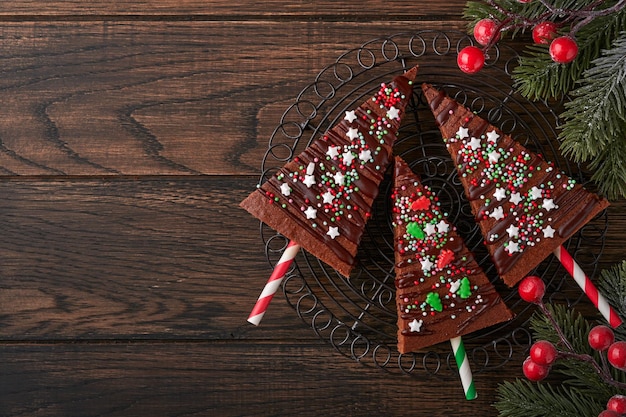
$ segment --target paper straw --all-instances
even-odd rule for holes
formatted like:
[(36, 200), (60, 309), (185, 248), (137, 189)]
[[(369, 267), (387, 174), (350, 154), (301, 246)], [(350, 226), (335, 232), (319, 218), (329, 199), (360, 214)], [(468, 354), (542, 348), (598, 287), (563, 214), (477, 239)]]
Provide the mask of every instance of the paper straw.
[(258, 299), (247, 320), (250, 323), (258, 326), (266, 311), (274, 295), (277, 291), (285, 275), (289, 269), (293, 261), (300, 249), (300, 247), (297, 243), (290, 241), (274, 269)]
[(607, 301), (599, 292), (593, 283), (562, 245), (560, 247), (554, 250), (554, 254), (559, 260), (564, 267), (600, 312), (613, 328), (616, 328), (622, 324), (622, 320), (620, 318)]
[(477, 398), (477, 393), (475, 389), (473, 378), (465, 348), (461, 336), (450, 339), (450, 341), (458, 368), (465, 395), (467, 400), (472, 400)]

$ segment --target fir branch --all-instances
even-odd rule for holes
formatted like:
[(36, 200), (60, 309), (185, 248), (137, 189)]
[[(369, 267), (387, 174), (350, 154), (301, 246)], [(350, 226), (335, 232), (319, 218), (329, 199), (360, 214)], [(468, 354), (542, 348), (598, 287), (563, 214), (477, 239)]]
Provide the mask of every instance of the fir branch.
[(591, 329), (590, 325), (579, 312), (558, 304), (546, 304), (549, 315), (538, 312), (532, 317), (529, 323), (536, 340), (548, 340), (558, 347), (561, 343), (561, 339), (549, 317), (554, 317), (556, 324), (562, 331), (565, 338), (570, 341), (572, 349), (580, 353), (590, 354), (592, 351), (587, 342), (587, 335)]
[(515, 88), (524, 96), (530, 99), (538, 99), (543, 100), (560, 97), (570, 92), (576, 85), (576, 81), (581, 78), (585, 70), (591, 67), (592, 61), (598, 57), (602, 49), (610, 48), (612, 39), (616, 38), (621, 30), (626, 26), (626, 7), (617, 12), (607, 16), (601, 16), (590, 22), (578, 31), (577, 40), (579, 48), (579, 54), (574, 61), (566, 65), (561, 65), (552, 61), (547, 51), (547, 45), (529, 45), (526, 49), (526, 54), (520, 57), (520, 64), (514, 71), (512, 76)]
[[(600, 276), (598, 283), (598, 289), (612, 306), (623, 321), (626, 321), (626, 260), (610, 268), (602, 270)], [(626, 326), (620, 326), (615, 332), (621, 340), (626, 340)]]
[(593, 67), (586, 71), (579, 87), (571, 93), (573, 100), (566, 104), (566, 111), (560, 116), (565, 122), (559, 137), (563, 140), (562, 148), (566, 154), (571, 155), (575, 161), (582, 161), (597, 157), (599, 153), (611, 140), (617, 134), (626, 132), (626, 32), (622, 32), (620, 37), (614, 43), (614, 48), (604, 51), (602, 56), (593, 61)]
[(589, 164), (589, 168), (594, 171), (590, 179), (597, 184), (600, 191), (610, 199), (626, 198), (626, 171), (623, 164), (626, 160), (626, 136), (615, 137), (614, 143), (608, 146), (595, 158)]
[(567, 65), (562, 65), (557, 63), (552, 60), (548, 51), (548, 45), (530, 45), (526, 47), (525, 55), (519, 56), (519, 66), (514, 69), (512, 76), (514, 88), (523, 96), (532, 100), (545, 100), (550, 98), (559, 97), (568, 92), (573, 86), (576, 79), (576, 75), (579, 71), (575, 70), (578, 66), (575, 61)]
[(623, 168), (623, 164), (626, 159), (626, 32), (621, 32), (620, 37), (616, 39), (611, 49), (603, 51), (603, 55), (592, 62), (593, 67), (584, 72), (584, 77), (579, 87), (572, 92), (573, 100), (566, 104), (566, 110), (561, 116), (565, 122), (559, 135), (562, 142), (561, 148), (564, 154), (570, 156), (577, 162), (593, 160), (590, 167), (595, 170), (593, 179), (600, 185), (600, 190), (610, 198), (626, 197), (626, 172)]
[(592, 396), (582, 395), (577, 389), (561, 386), (556, 388), (547, 384), (533, 384), (524, 380), (518, 380), (514, 382), (505, 382), (498, 387), (497, 401), (493, 404), (502, 417), (556, 417), (589, 416), (598, 415), (604, 408), (604, 404)]

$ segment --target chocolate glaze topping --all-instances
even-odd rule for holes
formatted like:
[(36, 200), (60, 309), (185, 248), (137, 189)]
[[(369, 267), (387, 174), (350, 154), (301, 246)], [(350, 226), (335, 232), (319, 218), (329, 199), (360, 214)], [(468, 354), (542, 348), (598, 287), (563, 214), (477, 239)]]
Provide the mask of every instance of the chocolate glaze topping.
[[(436, 198), (401, 158), (396, 157), (394, 187), (392, 191), (396, 281), (398, 312), (399, 351), (412, 350), (509, 319), (511, 315), (499, 296), (452, 225), (446, 219), (439, 206)], [(423, 233), (409, 231), (411, 223), (416, 224)], [(437, 306), (433, 299), (441, 300), (441, 307)], [(414, 328), (417, 322), (421, 323), (419, 331)], [(461, 282), (465, 282), (465, 289), (461, 289)]]
[[(585, 190), (536, 154), (531, 152), (507, 135), (450, 98), (443, 92), (424, 84), (423, 89), (452, 157), (455, 162), (476, 220), (479, 224), (497, 270), (509, 285), (513, 285), (553, 250), (545, 247), (557, 247), (608, 205), (607, 201)], [(482, 152), (492, 152), (485, 136), (494, 131), (499, 137), (496, 143), (502, 157), (494, 163), (506, 168), (502, 177), (490, 179), (488, 161)], [(514, 191), (521, 194), (522, 204), (513, 204), (509, 199)], [(523, 229), (524, 236), (508, 234), (511, 226)], [(460, 127), (468, 128), (468, 137), (458, 137), (457, 132)], [(506, 193), (505, 198), (495, 199), (497, 188), (501, 194), (503, 188)], [(524, 158), (522, 167), (514, 165), (521, 153)], [(541, 191), (541, 197), (530, 195), (533, 187)], [(472, 138), (481, 138), (480, 147), (476, 148)], [(504, 216), (488, 216), (499, 210), (503, 212)], [(540, 250), (543, 255), (532, 255)], [(514, 276), (507, 276), (517, 270)], [(518, 262), (525, 265), (521, 269)], [(518, 244), (524, 246), (517, 249)]]
[[(413, 90), (412, 82), (403, 75), (380, 88), (375, 95), (353, 110), (355, 119), (344, 118), (283, 167), (256, 191), (267, 203), (280, 207), (295, 227), (307, 232), (314, 241), (320, 242), (342, 262), (348, 264), (354, 264), (355, 249), (360, 240), (374, 200), (378, 196), (380, 182), (391, 159), (392, 151), (400, 121)], [(333, 158), (328, 153), (332, 145), (338, 152)], [(393, 107), (398, 111), (398, 118), (389, 110)], [(325, 194), (332, 194), (333, 199), (329, 202)], [(346, 153), (351, 159), (350, 163), (343, 157)], [(299, 242), (306, 250), (308, 242)], [(334, 175), (338, 173), (344, 176), (338, 180)], [(345, 242), (351, 242), (350, 250), (345, 246)]]

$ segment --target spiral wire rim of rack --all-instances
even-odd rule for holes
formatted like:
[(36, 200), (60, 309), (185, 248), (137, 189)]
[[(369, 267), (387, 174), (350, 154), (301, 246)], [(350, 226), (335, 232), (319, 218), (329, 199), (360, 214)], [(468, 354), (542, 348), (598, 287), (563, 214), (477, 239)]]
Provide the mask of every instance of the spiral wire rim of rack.
[[(468, 76), (455, 67), (457, 52), (474, 41), (466, 34), (458, 31), (422, 30), (374, 39), (341, 55), (318, 74), (313, 82), (305, 87), (284, 113), (272, 134), (262, 162), (260, 184), (341, 119), (346, 109), (357, 106), (374, 92), (380, 84), (416, 64), (420, 65), (412, 100), (408, 107), (394, 149), (438, 196), (443, 207), (483, 269), (516, 316), (513, 320), (464, 337), (474, 372), (501, 367), (517, 353), (525, 353), (532, 342), (532, 335), (526, 328), (534, 308), (518, 298), (516, 289), (506, 288), (499, 280), (486, 250), (453, 165), (419, 86), (424, 81), (445, 89), (447, 93), (528, 147), (554, 162), (565, 173), (579, 182), (585, 181), (580, 167), (559, 157), (556, 128), (559, 120), (553, 105), (529, 101), (518, 95), (507, 82), (519, 56), (508, 46), (496, 45), (490, 53), (484, 69), (477, 75)], [(396, 315), (393, 261), (393, 237), (389, 213), (391, 181), (388, 174), (372, 207), (372, 216), (366, 227), (357, 255), (358, 263), (349, 280), (303, 250), (283, 281), (283, 291), (287, 301), (320, 338), (328, 342), (340, 353), (362, 363), (411, 375), (440, 377), (458, 372), (449, 346), (435, 346), (424, 352), (399, 354), (396, 348)], [(608, 220), (605, 212), (566, 242), (567, 249), (588, 274), (595, 275), (601, 253), (591, 253), (587, 242), (593, 241), (596, 247), (603, 248)], [(533, 273), (542, 277), (552, 300), (575, 306), (584, 296), (555, 258), (550, 255)], [(269, 263), (274, 265), (289, 242), (282, 236), (261, 223), (261, 233)]]

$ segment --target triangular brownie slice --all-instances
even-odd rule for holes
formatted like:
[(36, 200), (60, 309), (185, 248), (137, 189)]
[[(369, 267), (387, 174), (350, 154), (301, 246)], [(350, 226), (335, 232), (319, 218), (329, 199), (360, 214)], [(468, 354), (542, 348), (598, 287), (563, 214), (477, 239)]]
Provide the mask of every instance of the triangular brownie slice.
[(417, 71), (415, 67), (404, 74), (396, 77), (389, 83), (383, 83), (373, 96), (356, 108), (346, 111), (343, 119), (320, 137), (315, 139), (305, 150), (282, 168), (242, 202), (241, 206), (257, 218), (335, 269), (347, 278), (355, 264), (355, 255), (371, 210), (371, 206), (379, 191), (379, 185), (392, 158), (392, 150), (405, 110), (413, 91), (413, 84)]
[(392, 222), (394, 231), (396, 300), (398, 309), (398, 349), (400, 353), (410, 352), (485, 328), (495, 324), (510, 320), (513, 316), (456, 231), (455, 226), (446, 220), (446, 213), (442, 212), (438, 199), (411, 169), (402, 158), (396, 156), (394, 185), (392, 193)]
[(476, 220), (480, 226), (485, 242), (498, 272), (507, 285), (514, 286), (565, 241), (608, 206), (608, 201), (588, 191), (538, 155), (532, 152), (491, 124), (432, 86), (424, 84), (422, 88), (438, 125), (449, 152), (456, 166)]

